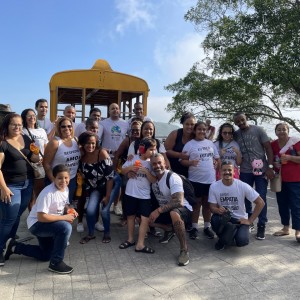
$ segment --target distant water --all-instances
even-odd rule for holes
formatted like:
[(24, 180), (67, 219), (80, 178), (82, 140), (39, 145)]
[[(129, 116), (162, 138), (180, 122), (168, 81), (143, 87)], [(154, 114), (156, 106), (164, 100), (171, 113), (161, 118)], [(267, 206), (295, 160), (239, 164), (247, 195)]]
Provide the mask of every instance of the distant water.
[(180, 127), (174, 124), (170, 124), (162, 122), (158, 122), (154, 121), (155, 127), (155, 136), (160, 139), (164, 139), (168, 136), (170, 132), (179, 128), (181, 128)]

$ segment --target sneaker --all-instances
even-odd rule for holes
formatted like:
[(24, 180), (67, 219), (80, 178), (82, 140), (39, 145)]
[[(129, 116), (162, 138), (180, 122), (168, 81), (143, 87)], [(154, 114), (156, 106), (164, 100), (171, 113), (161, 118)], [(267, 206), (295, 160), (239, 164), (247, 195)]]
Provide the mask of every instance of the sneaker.
[(186, 266), (189, 262), (189, 252), (186, 250), (182, 250), (181, 249), (180, 254), (178, 258), (178, 265), (181, 266)]
[(166, 231), (165, 230), (164, 235), (160, 240), (159, 238), (159, 243), (165, 244), (169, 242), (175, 235), (176, 234), (172, 231)]
[(4, 258), (5, 260), (9, 260), (10, 256), (14, 253), (12, 250), (13, 247), (17, 244), (14, 238), (10, 238), (6, 243), (6, 250), (4, 252)]
[(117, 205), (115, 206), (114, 207), (114, 211), (115, 215), (120, 216), (123, 214), (123, 213), (119, 206)]
[(253, 223), (252, 222), (249, 226), (249, 233), (253, 232), (255, 229), (255, 227)]
[(68, 274), (72, 272), (73, 270), (73, 268), (67, 265), (62, 261), (60, 262), (59, 263), (55, 265), (50, 263), (48, 269), (49, 271), (54, 272), (60, 274)]
[(193, 229), (189, 231), (189, 238), (194, 240), (197, 239), (198, 235), (198, 230), (195, 228), (193, 228)]
[(84, 228), (83, 223), (78, 223), (77, 226), (77, 232), (80, 233), (84, 232)]
[(224, 244), (220, 242), (220, 241), (219, 239), (215, 245), (215, 249), (218, 250), (222, 250), (226, 247), (225, 246)]
[(214, 233), (211, 228), (212, 227), (208, 227), (204, 229), (204, 233), (208, 239), (213, 239), (214, 237)]
[(105, 231), (104, 230), (104, 227), (101, 223), (97, 222), (95, 225), (95, 229), (101, 232)]
[(3, 257), (3, 252), (1, 252), (0, 255), (0, 266), (4, 266), (5, 262), (4, 255)]
[(259, 225), (258, 224), (257, 229), (256, 239), (260, 240), (264, 240), (265, 238), (265, 226), (263, 225)]

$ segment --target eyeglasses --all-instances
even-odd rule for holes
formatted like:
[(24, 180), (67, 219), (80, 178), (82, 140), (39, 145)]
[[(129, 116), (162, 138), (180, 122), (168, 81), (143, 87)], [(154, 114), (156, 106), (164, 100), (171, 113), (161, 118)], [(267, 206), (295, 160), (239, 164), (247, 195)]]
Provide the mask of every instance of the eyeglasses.
[(230, 132), (224, 132), (226, 131), (222, 132), (222, 134), (227, 135), (232, 135), (234, 133)]
[(14, 128), (21, 128), (24, 126), (20, 124), (8, 124)]
[(60, 125), (60, 128), (66, 128), (71, 129), (72, 127), (72, 125)]

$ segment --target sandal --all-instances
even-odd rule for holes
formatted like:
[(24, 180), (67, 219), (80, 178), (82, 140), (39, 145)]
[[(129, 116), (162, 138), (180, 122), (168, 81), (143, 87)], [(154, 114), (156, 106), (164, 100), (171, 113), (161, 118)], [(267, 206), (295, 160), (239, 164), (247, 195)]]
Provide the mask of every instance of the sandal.
[(119, 247), (121, 249), (126, 249), (130, 247), (135, 245), (135, 241), (132, 242), (126, 241), (122, 243), (121, 243)]
[(85, 244), (89, 242), (89, 241), (94, 239), (97, 237), (93, 236), (87, 236), (83, 237), (80, 241), (80, 244)]
[(289, 235), (289, 232), (285, 231), (282, 229), (278, 231), (273, 234), (273, 236), (282, 236)]
[(135, 249), (135, 252), (150, 254), (154, 254), (155, 252), (155, 250), (149, 247), (145, 246), (145, 247), (139, 250), (140, 249)]
[(102, 243), (110, 243), (111, 242), (111, 238), (109, 234), (104, 234), (102, 241)]

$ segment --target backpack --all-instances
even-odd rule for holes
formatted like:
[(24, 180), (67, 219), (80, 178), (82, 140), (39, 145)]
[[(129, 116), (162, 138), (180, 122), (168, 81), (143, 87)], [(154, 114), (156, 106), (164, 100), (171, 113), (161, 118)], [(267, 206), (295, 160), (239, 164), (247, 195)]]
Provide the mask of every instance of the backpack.
[[(193, 185), (191, 183), (185, 176), (175, 173), (176, 174), (180, 177), (183, 183), (184, 195), (184, 197), (188, 202), (191, 206), (195, 205), (196, 203), (194, 191)], [(170, 179), (171, 175), (175, 172), (169, 171), (166, 178), (166, 184), (169, 189), (170, 189)]]

